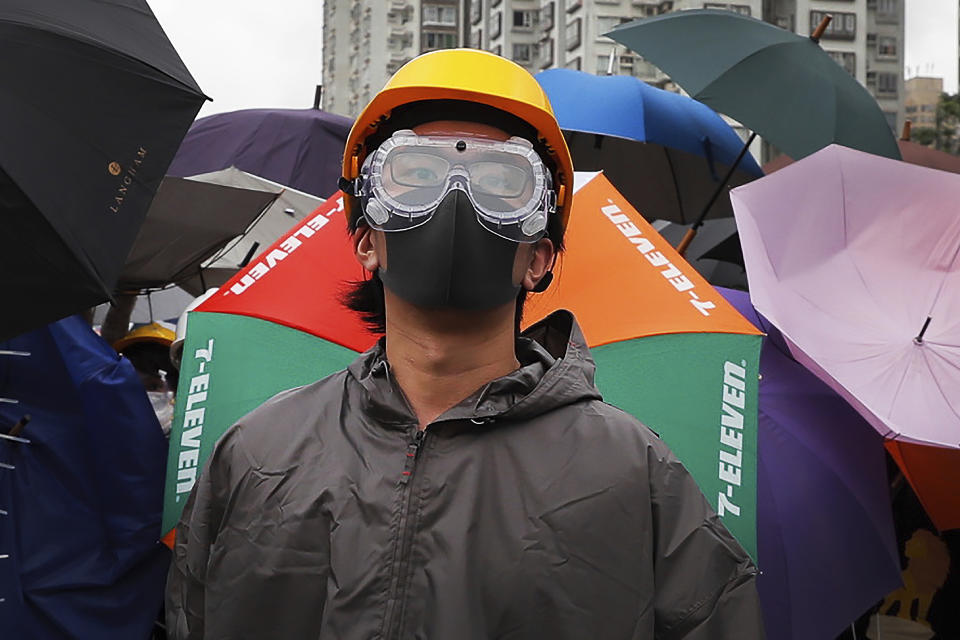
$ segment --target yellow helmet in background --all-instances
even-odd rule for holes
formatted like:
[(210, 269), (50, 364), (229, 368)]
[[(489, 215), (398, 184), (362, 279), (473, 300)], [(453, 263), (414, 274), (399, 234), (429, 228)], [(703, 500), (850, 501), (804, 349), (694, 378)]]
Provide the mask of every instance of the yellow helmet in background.
[[(342, 174), (347, 181), (357, 178), (366, 155), (365, 142), (390, 115), (392, 110), (400, 106), (422, 101), (453, 100), (483, 104), (511, 114), (533, 127), (550, 155), (555, 169), (553, 177), (557, 195), (557, 211), (564, 229), (568, 221), (573, 193), (573, 166), (571, 156), (546, 94), (532, 75), (514, 62), (489, 52), (473, 49), (444, 49), (420, 55), (401, 67), (363, 110), (353, 125), (345, 146)], [(354, 198), (348, 196), (345, 200), (348, 218), (360, 213), (351, 210), (357, 205)]]
[(175, 340), (176, 336), (175, 332), (171, 329), (164, 326), (157, 322), (137, 327), (122, 338), (116, 341), (112, 346), (117, 352), (121, 352), (126, 348), (134, 344), (144, 342), (151, 342), (160, 344), (168, 347)]

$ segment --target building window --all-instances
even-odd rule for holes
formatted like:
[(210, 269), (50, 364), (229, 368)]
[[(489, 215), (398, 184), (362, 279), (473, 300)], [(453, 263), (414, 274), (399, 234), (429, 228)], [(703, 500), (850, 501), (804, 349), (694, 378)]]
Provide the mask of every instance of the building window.
[(876, 0), (876, 10), (879, 16), (890, 18), (897, 17), (899, 8), (898, 5), (899, 0)]
[(581, 58), (578, 56), (566, 61), (565, 68), (577, 70), (581, 70)]
[(528, 43), (515, 43), (513, 46), (513, 60), (519, 63), (529, 64), (536, 55), (536, 45)]
[(775, 16), (771, 22), (776, 26), (782, 29), (793, 32), (794, 30), (794, 16), (795, 15), (791, 14), (787, 16)]
[(582, 17), (578, 17), (566, 24), (566, 30), (565, 34), (566, 40), (566, 47), (568, 51), (580, 46), (582, 39)]
[(742, 15), (751, 16), (751, 7), (748, 5), (727, 3), (709, 2), (703, 3), (703, 8), (708, 9), (717, 9), (731, 11)]
[(457, 10), (456, 6), (450, 5), (438, 5), (424, 4), (422, 8), (423, 24), (456, 27), (457, 25)]
[(605, 55), (597, 55), (597, 59), (596, 72), (594, 72), (598, 75), (607, 75), (610, 68), (610, 55), (609, 53)]
[(435, 32), (425, 31), (422, 35), (422, 50), (427, 51), (439, 49), (455, 48), (457, 46), (456, 37), (456, 33), (442, 32)]
[(472, 0), (470, 7), (470, 16), (471, 24), (477, 24), (481, 20), (482, 16), (482, 0)]
[(502, 31), (502, 13), (498, 11), (491, 14), (489, 22), (489, 38), (494, 39), (500, 36)]
[(828, 50), (826, 51), (837, 64), (843, 68), (850, 74), (855, 77), (856, 75), (856, 56), (854, 52), (836, 51)]
[(555, 4), (553, 0), (551, 0), (542, 7), (540, 11), (540, 22), (542, 29), (548, 31), (554, 27)]
[(542, 58), (540, 62), (541, 69), (546, 69), (552, 67), (554, 63), (554, 41), (551, 37), (544, 41), (543, 41), (539, 48)]
[(897, 92), (898, 78), (898, 74), (886, 72), (879, 72), (876, 74), (877, 92), (878, 95), (888, 96), (896, 96)]
[(897, 38), (890, 36), (878, 36), (877, 41), (877, 56), (881, 58), (897, 58)]
[[(851, 40), (855, 39), (856, 33), (856, 14), (852, 13), (848, 13), (832, 12), (833, 18), (828, 25), (823, 35), (823, 39), (832, 39)], [(810, 11), (810, 26), (811, 32), (819, 25), (826, 13), (822, 11)]]
[(513, 14), (513, 29), (530, 30), (537, 24), (538, 10), (516, 10), (512, 12)]

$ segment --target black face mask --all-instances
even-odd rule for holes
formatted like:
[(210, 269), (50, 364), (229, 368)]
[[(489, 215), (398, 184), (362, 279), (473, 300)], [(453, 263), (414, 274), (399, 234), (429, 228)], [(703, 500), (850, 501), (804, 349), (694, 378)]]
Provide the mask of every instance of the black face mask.
[(481, 226), (469, 198), (458, 188), (446, 195), (429, 221), (411, 230), (385, 233), (388, 268), (379, 269), (379, 275), (386, 288), (404, 300), (421, 307), (477, 310), (490, 309), (516, 299), (521, 287), (513, 283), (513, 268), (518, 244), (495, 235)]

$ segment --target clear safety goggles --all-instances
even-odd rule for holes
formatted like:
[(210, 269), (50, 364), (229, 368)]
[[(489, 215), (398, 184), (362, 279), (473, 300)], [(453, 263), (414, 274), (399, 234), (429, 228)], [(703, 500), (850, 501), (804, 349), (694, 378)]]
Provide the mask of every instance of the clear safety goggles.
[(413, 229), (428, 222), (445, 196), (457, 188), (467, 195), (478, 214), (478, 221), (492, 233), (514, 242), (534, 242), (545, 234), (548, 217), (556, 211), (556, 196), (549, 171), (527, 140), (515, 136), (504, 142), (458, 136), (418, 135), (409, 129), (396, 132), (365, 160), (354, 186), (355, 195), (360, 199), (367, 223), (374, 229), (391, 232)]

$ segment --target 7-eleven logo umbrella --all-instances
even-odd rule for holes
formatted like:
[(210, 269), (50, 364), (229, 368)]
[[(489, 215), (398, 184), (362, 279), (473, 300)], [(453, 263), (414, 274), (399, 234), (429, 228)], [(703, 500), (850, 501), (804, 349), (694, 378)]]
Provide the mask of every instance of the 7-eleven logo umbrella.
[[(575, 311), (599, 363), (598, 384), (608, 400), (637, 416), (661, 434), (695, 476), (707, 496), (746, 549), (755, 555), (757, 370), (761, 335), (672, 250), (601, 174), (579, 175), (567, 243), (554, 286), (531, 299), (527, 320), (535, 321), (558, 307)], [(351, 250), (339, 193), (258, 257), (190, 315), (169, 455), (162, 531), (172, 531), (197, 477), (219, 436), (245, 414), (280, 391), (312, 382), (343, 368), (376, 341), (355, 316), (338, 302), (345, 283), (365, 277)]]

